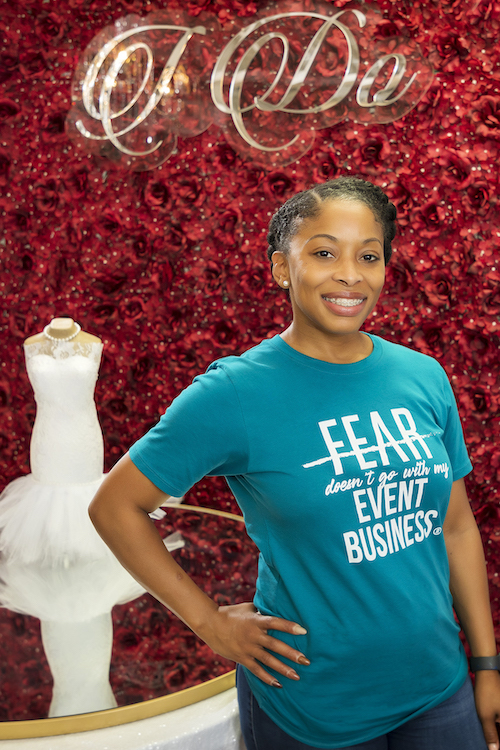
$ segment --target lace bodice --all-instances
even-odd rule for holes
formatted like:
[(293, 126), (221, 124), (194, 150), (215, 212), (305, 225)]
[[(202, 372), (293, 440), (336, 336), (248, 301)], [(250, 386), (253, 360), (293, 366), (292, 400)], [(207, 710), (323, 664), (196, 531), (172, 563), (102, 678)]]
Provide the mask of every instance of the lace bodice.
[(94, 391), (103, 347), (101, 343), (78, 343), (72, 342), (41, 342), (24, 346), (28, 375), (34, 391), (37, 409), (30, 447), (31, 470), (35, 481), (50, 484), (65, 484), (90, 482), (99, 478), (103, 471), (103, 439), (94, 402)]

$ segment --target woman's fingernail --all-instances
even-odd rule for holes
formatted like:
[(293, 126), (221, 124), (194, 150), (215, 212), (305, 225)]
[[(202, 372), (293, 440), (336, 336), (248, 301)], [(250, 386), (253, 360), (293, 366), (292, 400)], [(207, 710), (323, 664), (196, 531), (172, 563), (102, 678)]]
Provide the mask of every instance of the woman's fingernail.
[(307, 630), (302, 627), (299, 625), (294, 625), (293, 629), (293, 633), (299, 635), (307, 634)]
[(299, 675), (294, 671), (295, 670), (289, 669), (286, 676), (289, 678), (296, 680), (298, 680), (300, 679)]
[(270, 684), (274, 687), (278, 688), (282, 688), (282, 686), (276, 679)]
[(298, 663), (304, 665), (310, 665), (310, 661), (304, 656), (302, 655), (298, 657), (297, 662)]
[(492, 743), (488, 745), (488, 750), (499, 750), (499, 745), (496, 743)]

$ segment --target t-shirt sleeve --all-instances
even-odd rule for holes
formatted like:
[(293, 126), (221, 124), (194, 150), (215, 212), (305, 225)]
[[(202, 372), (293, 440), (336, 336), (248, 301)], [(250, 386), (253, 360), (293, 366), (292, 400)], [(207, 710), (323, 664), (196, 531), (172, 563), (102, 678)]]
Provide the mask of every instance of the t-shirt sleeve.
[(135, 466), (160, 489), (170, 495), (181, 496), (204, 476), (231, 476), (246, 473), (248, 464), (248, 443), (243, 414), (235, 388), (223, 366), (214, 362), (205, 374), (198, 376), (172, 403), (156, 425), (130, 448), (129, 454)]
[(453, 391), (445, 371), (441, 368), (445, 404), (447, 404), (447, 418), (444, 427), (443, 441), (450, 458), (454, 481), (462, 478), (468, 474), (472, 469), (472, 464), (469, 458), (464, 438), (457, 405)]

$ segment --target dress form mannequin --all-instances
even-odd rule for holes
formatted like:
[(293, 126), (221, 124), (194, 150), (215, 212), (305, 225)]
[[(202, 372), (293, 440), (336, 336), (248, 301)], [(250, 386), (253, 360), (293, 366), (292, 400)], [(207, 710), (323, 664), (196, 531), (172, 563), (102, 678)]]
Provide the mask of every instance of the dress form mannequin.
[[(28, 373), (38, 406), (30, 447), (31, 474), (16, 479), (6, 487), (0, 498), (0, 606), (40, 618), (43, 644), (54, 680), (53, 696), (49, 713), (50, 717), (108, 709), (117, 706), (109, 682), (112, 635), (111, 607), (139, 597), (144, 591), (112, 555), (91, 524), (87, 508), (103, 478), (103, 439), (93, 396), (103, 346), (100, 339), (83, 331), (71, 318), (55, 318), (42, 332), (28, 338), (24, 345)], [(184, 545), (179, 535), (172, 535), (165, 543), (171, 549)]]

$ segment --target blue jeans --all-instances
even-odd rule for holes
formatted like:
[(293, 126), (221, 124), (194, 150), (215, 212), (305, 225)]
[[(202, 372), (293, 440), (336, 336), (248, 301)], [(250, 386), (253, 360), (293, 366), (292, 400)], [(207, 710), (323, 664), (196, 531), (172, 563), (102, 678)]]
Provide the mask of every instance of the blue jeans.
[[(468, 677), (464, 684), (457, 693), (444, 702), (385, 735), (372, 740), (336, 750), (488, 750), (475, 707), (471, 682)], [(318, 750), (312, 746), (307, 745), (291, 737), (275, 724), (259, 706), (249, 687), (243, 669), (238, 665), (237, 677), (238, 698), (242, 731), (247, 750)]]

